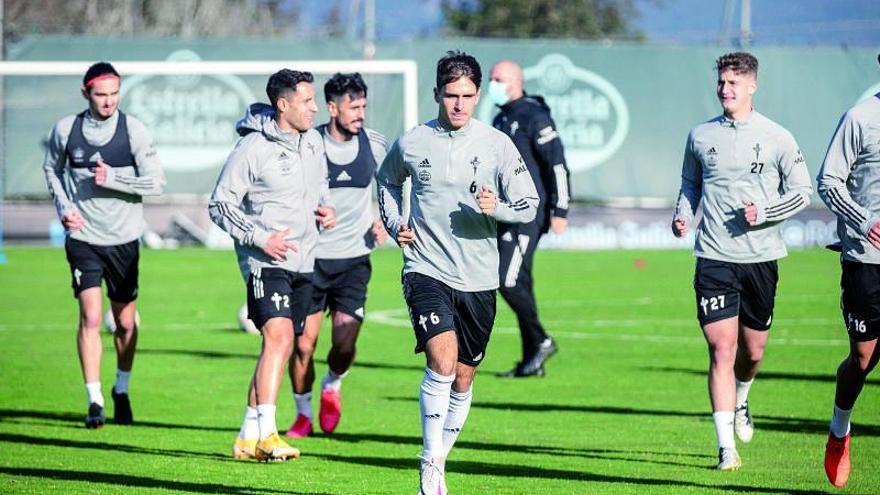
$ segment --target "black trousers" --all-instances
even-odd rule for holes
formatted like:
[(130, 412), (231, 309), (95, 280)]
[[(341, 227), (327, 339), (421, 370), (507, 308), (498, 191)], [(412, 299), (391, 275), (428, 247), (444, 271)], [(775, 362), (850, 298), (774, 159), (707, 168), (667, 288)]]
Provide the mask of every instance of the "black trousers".
[(543, 235), (541, 225), (537, 221), (526, 224), (498, 224), (498, 242), (500, 259), (499, 268), (500, 287), (499, 292), (517, 316), (522, 343), (523, 361), (527, 360), (534, 356), (547, 335), (539, 320), (533, 285), (532, 269), (534, 254), (541, 236)]

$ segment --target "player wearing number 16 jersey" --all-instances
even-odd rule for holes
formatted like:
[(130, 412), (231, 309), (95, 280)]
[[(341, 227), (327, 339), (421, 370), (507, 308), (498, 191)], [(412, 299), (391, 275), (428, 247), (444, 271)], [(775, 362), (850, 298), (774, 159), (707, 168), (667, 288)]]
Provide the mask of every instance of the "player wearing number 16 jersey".
[(719, 451), (718, 470), (731, 471), (741, 466), (734, 439), (734, 431), (743, 443), (751, 441), (753, 424), (747, 401), (748, 392), (762, 359), (772, 321), (777, 281), (777, 260), (787, 254), (781, 231), (782, 222), (807, 206), (812, 192), (808, 170), (794, 139), (789, 131), (752, 109), (752, 98), (757, 89), (758, 60), (750, 54), (739, 52), (724, 55), (716, 61), (718, 76), (716, 91), (724, 113), (694, 128), (688, 137), (683, 160), (681, 187), (672, 224), (673, 233), (679, 237), (686, 235), (698, 206), (702, 203), (703, 218), (696, 229), (695, 254), (697, 261), (694, 281), (698, 319), (709, 347), (710, 361), (708, 382)]
[[(538, 198), (534, 183), (514, 143), (503, 133), (470, 117), (480, 97), (481, 69), (472, 56), (452, 51), (438, 61), (434, 95), (439, 107), (438, 118), (416, 127), (397, 140), (383, 162), (377, 176), (380, 212), (385, 228), (404, 250), (403, 288), (417, 342), (417, 351), (425, 351), (427, 362), (420, 393), (423, 440), (420, 494), (446, 494), (444, 463), (467, 417), (471, 401), (471, 386), (477, 366), (483, 359), (494, 321), (498, 273), (497, 222), (526, 223), (535, 219)], [(410, 219), (402, 217), (402, 183), (411, 176), (412, 184)]]
[(850, 417), (867, 378), (880, 360), (880, 348), (877, 344), (880, 333), (880, 92), (855, 105), (842, 117), (831, 141), (817, 179), (819, 195), (827, 207), (839, 217), (837, 231), (842, 244), (841, 261), (840, 306), (850, 343), (848, 356), (838, 366), (833, 411), (825, 457), (825, 470), (830, 482), (837, 487), (846, 486), (850, 473)]

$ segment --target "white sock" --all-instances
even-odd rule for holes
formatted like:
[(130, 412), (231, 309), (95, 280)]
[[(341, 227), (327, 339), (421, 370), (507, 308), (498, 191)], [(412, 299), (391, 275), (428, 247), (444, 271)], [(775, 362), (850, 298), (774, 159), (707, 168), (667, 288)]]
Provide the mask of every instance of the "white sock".
[(713, 419), (719, 448), (735, 448), (734, 431), (734, 411), (721, 411), (713, 413)]
[(258, 416), (259, 434), (259, 439), (262, 440), (266, 438), (272, 434), (277, 432), (276, 419), (276, 404), (258, 404), (256, 408)]
[(420, 389), (419, 399), (423, 437), (423, 457), (427, 459), (443, 457), (444, 450), (443, 443), (443, 429), (449, 409), (451, 387), (456, 375), (442, 375), (426, 368)]
[(130, 375), (131, 377), (131, 371), (124, 371), (118, 368), (116, 374), (116, 379), (113, 390), (118, 394), (128, 394)]
[(830, 426), (831, 433), (837, 438), (844, 438), (850, 431), (850, 417), (853, 409), (848, 410), (844, 410), (835, 405), (833, 409), (833, 414)]
[(443, 444), (444, 448), (443, 457), (447, 458), (463, 427), (467, 418), (470, 408), (472, 400), (472, 388), (464, 392), (458, 392), (453, 389), (450, 392), (450, 401), (446, 420), (443, 429)]
[(89, 405), (92, 403), (96, 403), (102, 407), (104, 406), (104, 399), (101, 390), (101, 385), (100, 380), (96, 382), (89, 382), (85, 384)]
[(341, 388), (342, 380), (348, 374), (348, 370), (344, 373), (339, 375), (332, 371), (328, 369), (328, 372), (322, 380), (322, 389), (331, 389), (338, 392)]
[(259, 432), (258, 413), (256, 407), (247, 406), (239, 434), (239, 438), (249, 440), (257, 439), (259, 436)]
[(745, 405), (747, 401), (750, 388), (755, 380), (753, 379), (746, 382), (742, 382), (737, 379), (735, 382), (736, 384), (736, 408), (739, 408)]
[(310, 419), (312, 418), (312, 412), (311, 403), (312, 391), (301, 394), (293, 394), (294, 401), (296, 405), (298, 415), (303, 415)]

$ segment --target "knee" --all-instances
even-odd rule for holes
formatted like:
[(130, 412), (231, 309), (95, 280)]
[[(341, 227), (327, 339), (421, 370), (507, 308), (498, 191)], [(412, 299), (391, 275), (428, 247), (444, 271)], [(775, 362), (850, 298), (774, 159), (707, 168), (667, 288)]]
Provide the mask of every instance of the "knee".
[(135, 334), (137, 331), (137, 323), (135, 317), (123, 317), (117, 322), (117, 326), (116, 333), (122, 332), (126, 336)]
[(430, 360), (428, 367), (433, 371), (438, 374), (446, 376), (453, 375), (455, 372), (455, 361), (435, 360)]
[(764, 351), (765, 347), (763, 346), (757, 346), (759, 347), (742, 348), (743, 357), (747, 359), (752, 362), (760, 362), (763, 358)]
[(101, 311), (85, 311), (80, 313), (80, 330), (83, 332), (99, 332), (103, 321)]
[(454, 382), (453, 389), (459, 392), (464, 392), (470, 390), (472, 386), (473, 380), (473, 374), (457, 374)]
[(314, 354), (316, 344), (315, 340), (309, 339), (302, 336), (298, 336), (296, 340), (295, 350), (294, 351), (297, 357), (301, 360), (307, 360), (311, 359)]
[(710, 347), (710, 355), (713, 362), (720, 364), (732, 364), (735, 360), (737, 352), (737, 347), (736, 343), (718, 343)]
[(848, 361), (849, 368), (853, 371), (862, 375), (863, 376), (867, 376), (872, 371), (876, 364), (876, 360), (871, 359), (871, 355), (859, 354), (850, 354)]
[(285, 356), (290, 356), (293, 348), (293, 337), (292, 332), (267, 332), (264, 330), (263, 335), (265, 352), (276, 354), (282, 354)]

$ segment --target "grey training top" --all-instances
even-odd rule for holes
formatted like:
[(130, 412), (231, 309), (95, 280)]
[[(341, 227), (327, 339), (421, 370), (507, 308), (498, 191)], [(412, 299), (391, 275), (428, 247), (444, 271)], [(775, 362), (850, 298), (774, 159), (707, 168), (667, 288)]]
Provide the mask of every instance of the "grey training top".
[(867, 235), (874, 224), (880, 220), (880, 92), (854, 106), (843, 116), (831, 141), (817, 179), (819, 195), (825, 203), (838, 217), (837, 231), (843, 247), (842, 258), (847, 260), (880, 265), (880, 251), (867, 240)]
[[(81, 229), (67, 233), (71, 238), (92, 244), (106, 246), (123, 244), (137, 239), (142, 235), (144, 227), (142, 196), (160, 195), (166, 181), (161, 164), (148, 132), (142, 122), (126, 114), (130, 146), (136, 166), (118, 167), (108, 167), (106, 180), (103, 186), (96, 185), (94, 168), (73, 168), (68, 162), (66, 147), (76, 116), (72, 115), (60, 120), (51, 131), (43, 167), (49, 191), (53, 199), (59, 219), (69, 212), (78, 211), (86, 222)], [(117, 128), (120, 114), (118, 110), (107, 120), (95, 120), (88, 111), (84, 114), (82, 130), (83, 136), (88, 143), (94, 146), (104, 146), (112, 140)]]
[(364, 128), (362, 131), (369, 142), (369, 148), (376, 166), (367, 170), (367, 163), (354, 163), (360, 152), (359, 139), (357, 135), (345, 142), (339, 142), (326, 131), (326, 125), (321, 125), (317, 129), (323, 136), (327, 161), (340, 166), (335, 175), (329, 177), (331, 199), (336, 208), (336, 227), (321, 231), (316, 258), (321, 259), (344, 259), (353, 258), (369, 254), (376, 244), (372, 232), (374, 218), (371, 197), (377, 169), (384, 159), (387, 152), (387, 139), (379, 132)]
[[(380, 214), (388, 232), (394, 239), (402, 225), (406, 224), (414, 230), (415, 240), (403, 250), (404, 262), (403, 273), (417, 272), (434, 278), (457, 290), (470, 292), (496, 289), (499, 284), (497, 239), (497, 221), (509, 223), (528, 223), (536, 217), (538, 198), (533, 181), (518, 151), (507, 135), (482, 122), (473, 119), (464, 127), (456, 131), (445, 130), (437, 120), (432, 120), (407, 132), (395, 142), (381, 166), (377, 178)], [(494, 217), (481, 213), (476, 196), (483, 185), (487, 185), (498, 194), (498, 202)], [(402, 185), (407, 177), (412, 177), (411, 210), (409, 221), (401, 217)]]
[[(246, 280), (251, 271), (267, 267), (278, 267), (292, 272), (309, 273), (313, 271), (318, 232), (315, 211), (319, 206), (331, 206), (323, 144), (320, 134), (313, 129), (300, 133), (281, 132), (274, 119), (274, 112), (269, 105), (253, 103), (235, 128), (242, 135), (223, 167), (209, 203), (209, 213), (212, 221), (233, 237), (242, 275)], [(298, 251), (288, 250), (285, 261), (279, 262), (268, 256), (263, 249), (272, 233), (290, 229), (285, 239), (298, 245)]]
[[(697, 257), (737, 263), (754, 263), (774, 260), (788, 255), (781, 233), (781, 222), (809, 205), (812, 188), (807, 166), (794, 138), (787, 130), (754, 110), (749, 118), (736, 121), (720, 116), (695, 127), (688, 136), (682, 167), (681, 187), (675, 211), (674, 219), (684, 219), (691, 224), (698, 205), (702, 202), (703, 217), (697, 229), (694, 252)], [(744, 218), (745, 202), (753, 202), (757, 208), (757, 225), (749, 227)]]

